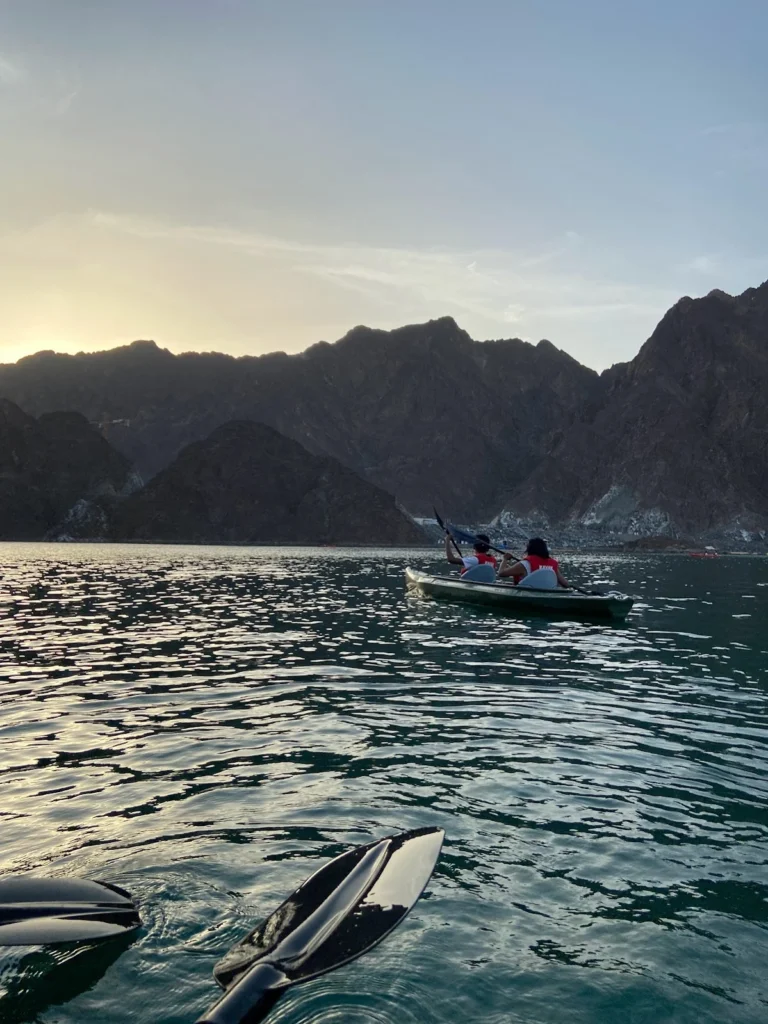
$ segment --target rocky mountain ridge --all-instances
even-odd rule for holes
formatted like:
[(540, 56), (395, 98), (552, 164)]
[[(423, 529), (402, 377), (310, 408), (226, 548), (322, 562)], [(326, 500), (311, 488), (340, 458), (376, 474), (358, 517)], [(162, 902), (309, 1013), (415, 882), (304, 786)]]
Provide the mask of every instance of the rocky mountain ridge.
[(758, 535), (768, 527), (768, 475), (765, 471), (768, 417), (763, 399), (768, 381), (768, 282), (733, 298), (718, 290), (701, 299), (682, 298), (666, 315), (635, 358), (597, 375), (545, 340), (535, 346), (519, 340), (475, 342), (448, 317), (387, 332), (358, 327), (334, 344), (321, 342), (302, 353), (235, 358), (214, 353), (174, 355), (147, 341), (105, 352), (70, 356), (42, 353), (0, 368), (0, 392), (39, 414), (58, 408), (76, 408), (101, 428), (116, 447), (134, 460), (146, 477), (169, 464), (181, 448), (231, 419), (261, 420), (319, 455), (332, 457), (394, 495), (414, 515), (430, 515), (433, 502), (454, 519), (476, 522), (496, 520), (507, 529), (528, 532), (556, 531), (576, 543), (654, 534), (674, 536)]
[(633, 361), (618, 365), (601, 375), (601, 400), (583, 413), (527, 478), (509, 492), (505, 502), (508, 521), (518, 518), (566, 524), (594, 532), (709, 536), (761, 534), (768, 526), (768, 474), (765, 467), (768, 442), (768, 283), (734, 298), (716, 290), (701, 299), (682, 298), (665, 316)]
[(78, 412), (47, 413), (35, 419), (7, 400), (0, 399), (0, 538), (8, 540), (33, 540), (63, 534), (76, 536), (106, 529), (109, 511), (113, 504), (141, 484), (128, 459), (112, 448), (96, 429)]
[(196, 543), (423, 544), (426, 537), (417, 524), (396, 504), (394, 498), (331, 458), (313, 455), (296, 442), (257, 422), (232, 422), (219, 427), (207, 439), (187, 445), (173, 462), (145, 486), (131, 465), (79, 412), (48, 413), (35, 419), (7, 400), (0, 399), (0, 540), (131, 540)]
[(175, 355), (147, 341), (104, 352), (71, 356), (44, 352), (0, 368), (0, 393), (36, 414), (59, 408), (75, 408), (99, 426), (109, 441), (135, 463), (145, 480), (167, 465), (186, 444), (204, 438), (226, 421), (247, 419), (265, 423), (319, 455), (329, 455), (394, 495), (411, 513), (428, 512), (435, 500), (466, 516), (489, 516), (498, 510), (503, 476), (527, 474), (550, 443), (552, 432), (571, 420), (583, 398), (597, 386), (598, 376), (546, 341), (535, 346), (518, 340), (476, 343), (449, 318), (387, 332), (357, 327), (336, 344), (320, 343), (298, 355), (275, 354), (236, 358), (213, 353)]
[(216, 429), (207, 439), (190, 444), (146, 485), (116, 508), (110, 533), (113, 539), (183, 542), (187, 543), (362, 544), (377, 543), (399, 545), (423, 544), (425, 535), (408, 515), (396, 507), (393, 497), (360, 477), (334, 459), (313, 455), (296, 442), (259, 423), (235, 420)]

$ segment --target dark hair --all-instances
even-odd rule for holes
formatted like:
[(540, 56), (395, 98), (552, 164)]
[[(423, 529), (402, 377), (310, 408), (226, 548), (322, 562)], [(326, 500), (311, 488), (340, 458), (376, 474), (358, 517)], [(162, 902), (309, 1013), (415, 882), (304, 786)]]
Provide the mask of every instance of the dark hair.
[(475, 551), (479, 553), (484, 554), (488, 552), (490, 544), (490, 537), (486, 534), (477, 534), (474, 546)]
[(546, 542), (540, 537), (529, 539), (526, 550), (526, 554), (546, 559), (550, 557), (548, 548)]

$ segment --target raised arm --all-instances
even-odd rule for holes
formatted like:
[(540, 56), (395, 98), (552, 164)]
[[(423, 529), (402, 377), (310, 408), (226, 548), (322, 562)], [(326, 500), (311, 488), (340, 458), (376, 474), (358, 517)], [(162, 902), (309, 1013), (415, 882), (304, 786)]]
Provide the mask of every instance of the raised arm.
[(452, 546), (452, 541), (447, 531), (445, 534), (445, 553), (447, 560), (450, 564), (463, 565), (463, 561)]

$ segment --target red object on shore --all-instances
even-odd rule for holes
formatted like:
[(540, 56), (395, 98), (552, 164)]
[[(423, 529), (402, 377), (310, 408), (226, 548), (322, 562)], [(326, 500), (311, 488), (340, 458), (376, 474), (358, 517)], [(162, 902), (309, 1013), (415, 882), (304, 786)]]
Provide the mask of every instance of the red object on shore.
[(703, 558), (717, 558), (720, 556), (715, 552), (689, 552), (690, 557)]

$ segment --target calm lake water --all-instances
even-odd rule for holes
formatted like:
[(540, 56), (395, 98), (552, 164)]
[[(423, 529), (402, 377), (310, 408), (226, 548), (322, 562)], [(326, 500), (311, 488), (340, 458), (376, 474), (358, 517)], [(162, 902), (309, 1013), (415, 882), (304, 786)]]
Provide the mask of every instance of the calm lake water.
[(0, 1021), (73, 1024), (193, 1022), (217, 994), (210, 973), (216, 960), (319, 865), (351, 845), (407, 827), (438, 824), (448, 832), (444, 851), (426, 896), (388, 941), (356, 963), (287, 995), (269, 1019), (284, 1024), (370, 1024), (727, 1022), (765, 1024), (768, 1013), (768, 559), (726, 558), (711, 563), (683, 557), (585, 556), (563, 560), (568, 577), (602, 581), (637, 597), (636, 608), (622, 627), (512, 618), (404, 596), (403, 566), (439, 567), (430, 552), (25, 545), (1, 545), (0, 692), (0, 870), (103, 878), (125, 886), (140, 900), (145, 926), (133, 942), (88, 953), (0, 950)]

